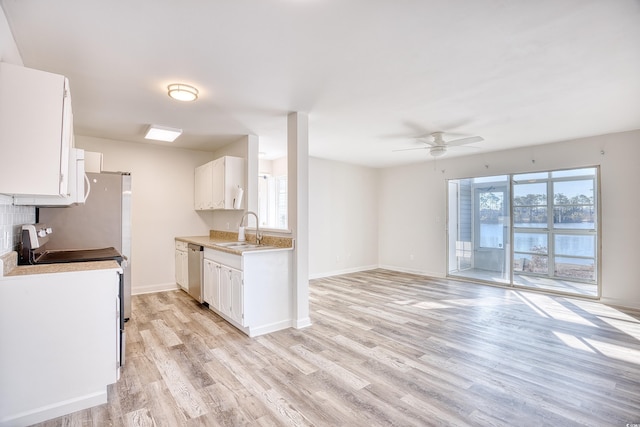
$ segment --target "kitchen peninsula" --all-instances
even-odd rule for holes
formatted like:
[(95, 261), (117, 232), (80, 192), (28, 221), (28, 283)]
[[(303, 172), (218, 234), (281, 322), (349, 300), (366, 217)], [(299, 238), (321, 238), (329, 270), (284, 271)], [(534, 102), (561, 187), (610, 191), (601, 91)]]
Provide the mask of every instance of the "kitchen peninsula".
[(293, 294), (291, 269), (293, 242), (292, 238), (264, 236), (260, 245), (250, 243), (255, 241), (255, 234), (247, 233), (246, 242), (238, 242), (238, 233), (211, 230), (209, 236), (176, 237), (176, 281), (184, 291), (188, 291), (185, 278), (179, 276), (184, 274), (184, 257), (178, 252), (183, 252), (186, 244), (195, 244), (203, 247), (203, 261), (200, 268), (200, 276), (202, 280), (202, 302), (223, 318), (248, 336), (253, 337), (291, 327), (293, 323)]
[(0, 426), (20, 426), (32, 424), (107, 402), (107, 385), (117, 382), (120, 369), (120, 329), (119, 278), (122, 270), (116, 261), (106, 261), (37, 265), (16, 265), (17, 253), (11, 252), (0, 257), (0, 333), (3, 350), (0, 354)]

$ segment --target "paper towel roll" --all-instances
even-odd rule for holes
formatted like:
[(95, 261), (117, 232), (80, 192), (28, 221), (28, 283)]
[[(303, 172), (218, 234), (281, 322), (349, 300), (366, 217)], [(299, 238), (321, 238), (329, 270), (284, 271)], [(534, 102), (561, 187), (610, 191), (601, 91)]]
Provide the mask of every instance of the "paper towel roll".
[(243, 190), (241, 187), (237, 187), (235, 197), (233, 203), (233, 208), (236, 209), (240, 209), (242, 204)]

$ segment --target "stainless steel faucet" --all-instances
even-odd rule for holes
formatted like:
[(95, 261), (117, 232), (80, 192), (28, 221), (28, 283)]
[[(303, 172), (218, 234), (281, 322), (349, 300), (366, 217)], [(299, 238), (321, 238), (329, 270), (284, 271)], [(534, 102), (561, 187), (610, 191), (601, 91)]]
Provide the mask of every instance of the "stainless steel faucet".
[(259, 229), (259, 219), (256, 213), (252, 211), (248, 211), (243, 214), (243, 215), (239, 224), (239, 227), (242, 227), (244, 221), (247, 216), (251, 214), (255, 217), (256, 221), (256, 244), (260, 246), (263, 237)]

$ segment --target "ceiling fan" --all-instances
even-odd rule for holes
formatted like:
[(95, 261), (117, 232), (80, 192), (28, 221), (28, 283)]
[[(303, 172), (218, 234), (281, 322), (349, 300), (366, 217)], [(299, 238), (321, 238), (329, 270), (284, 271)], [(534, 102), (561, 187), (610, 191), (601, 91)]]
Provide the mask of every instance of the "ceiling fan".
[[(482, 137), (478, 136), (467, 137), (448, 141), (444, 141), (443, 136), (444, 132), (435, 132), (415, 138), (427, 145), (422, 147), (394, 150), (395, 151), (404, 151), (422, 149), (429, 149), (430, 154), (434, 157), (439, 157), (445, 155), (449, 147), (453, 147), (480, 142), (484, 140)], [(427, 137), (431, 137), (432, 140), (426, 140)]]

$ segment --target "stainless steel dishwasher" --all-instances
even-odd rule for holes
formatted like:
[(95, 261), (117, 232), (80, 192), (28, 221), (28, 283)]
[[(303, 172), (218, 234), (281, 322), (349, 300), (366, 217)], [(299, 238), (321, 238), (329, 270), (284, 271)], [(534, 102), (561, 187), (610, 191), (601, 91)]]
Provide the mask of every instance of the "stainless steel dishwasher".
[(188, 244), (188, 293), (201, 304), (203, 302), (202, 281), (203, 246), (192, 244)]

